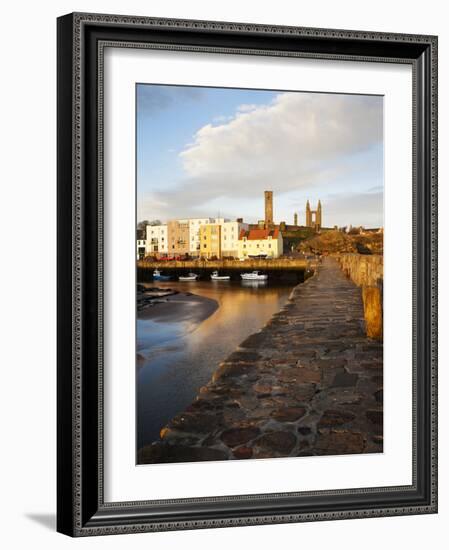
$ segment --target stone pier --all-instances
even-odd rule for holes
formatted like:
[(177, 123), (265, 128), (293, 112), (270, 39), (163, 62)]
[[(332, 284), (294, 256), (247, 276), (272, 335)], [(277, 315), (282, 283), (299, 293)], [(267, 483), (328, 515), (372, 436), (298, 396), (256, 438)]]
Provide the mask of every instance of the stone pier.
[(287, 304), (268, 323), (261, 331), (250, 336), (216, 370), (211, 381), (200, 389), (198, 396), (186, 410), (175, 417), (161, 431), (161, 440), (139, 450), (139, 464), (149, 463), (325, 455), (383, 452), (383, 344), (365, 336), (362, 290), (344, 275), (335, 259), (325, 258), (313, 277), (294, 288)]

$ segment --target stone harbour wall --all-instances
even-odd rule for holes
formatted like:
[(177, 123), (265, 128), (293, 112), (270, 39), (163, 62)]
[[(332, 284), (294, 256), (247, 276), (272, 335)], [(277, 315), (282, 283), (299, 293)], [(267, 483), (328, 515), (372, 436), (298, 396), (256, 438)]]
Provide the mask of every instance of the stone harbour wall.
[(379, 340), (383, 338), (383, 256), (379, 255), (345, 254), (335, 256), (343, 271), (354, 283), (362, 288), (362, 295), (364, 307), (364, 315), (366, 326), (366, 334), (371, 338)]
[(345, 274), (358, 286), (376, 287), (382, 284), (383, 278), (383, 255), (345, 254), (339, 254), (336, 258)]
[(160, 440), (140, 449), (138, 459), (139, 464), (209, 460), (244, 459), (383, 452), (383, 343), (365, 337), (361, 289), (345, 276), (334, 258), (325, 258), (313, 277), (294, 288), (287, 304), (257, 333), (250, 336), (218, 367), (209, 383), (200, 389), (196, 398), (187, 409), (174, 417), (160, 432)]

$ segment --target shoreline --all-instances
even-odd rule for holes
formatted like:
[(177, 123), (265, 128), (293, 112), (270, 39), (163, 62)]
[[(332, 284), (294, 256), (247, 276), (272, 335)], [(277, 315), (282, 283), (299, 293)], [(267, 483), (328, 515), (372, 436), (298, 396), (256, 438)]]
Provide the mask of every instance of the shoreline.
[(187, 321), (199, 324), (207, 319), (220, 307), (216, 300), (203, 296), (189, 292), (171, 291), (171, 293), (160, 297), (152, 297), (137, 313), (137, 320), (152, 320), (158, 322), (183, 322)]

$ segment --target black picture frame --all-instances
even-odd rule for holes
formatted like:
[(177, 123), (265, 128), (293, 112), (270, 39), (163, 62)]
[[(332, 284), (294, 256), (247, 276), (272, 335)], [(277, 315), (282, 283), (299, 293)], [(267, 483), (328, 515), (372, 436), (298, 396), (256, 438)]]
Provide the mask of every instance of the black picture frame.
[[(95, 14), (76, 13), (60, 17), (57, 22), (58, 36), (57, 78), (58, 82), (58, 164), (57, 168), (58, 190), (58, 336), (58, 458), (57, 531), (72, 536), (80, 536), (322, 520), (429, 513), (437, 512), (437, 113), (437, 37), (431, 36), (277, 26)], [(254, 55), (294, 55), (315, 58), (404, 63), (411, 64), (413, 71), (413, 232), (414, 370), (413, 393), (413, 483), (409, 486), (222, 497), (153, 501), (131, 502), (105, 503), (103, 497), (102, 459), (103, 394), (102, 361), (102, 284), (102, 214), (103, 210), (101, 129), (102, 73), (102, 44), (113, 42), (128, 47), (131, 43), (163, 45), (167, 48), (225, 51), (224, 55), (247, 53)]]

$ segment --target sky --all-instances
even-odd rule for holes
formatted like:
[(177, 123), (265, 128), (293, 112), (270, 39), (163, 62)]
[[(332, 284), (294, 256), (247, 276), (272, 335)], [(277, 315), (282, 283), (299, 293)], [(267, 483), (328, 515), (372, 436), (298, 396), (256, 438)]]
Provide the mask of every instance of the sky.
[(137, 84), (137, 220), (162, 220), (193, 217), (215, 217), (242, 218), (251, 224), (264, 217), (263, 191), (272, 189), (274, 196), (274, 222), (293, 223), (294, 212), (298, 213), (300, 224), (305, 224), (305, 204), (308, 199), (313, 210), (321, 199), (323, 227), (351, 226), (383, 227), (383, 98), (378, 96), (336, 94)]

